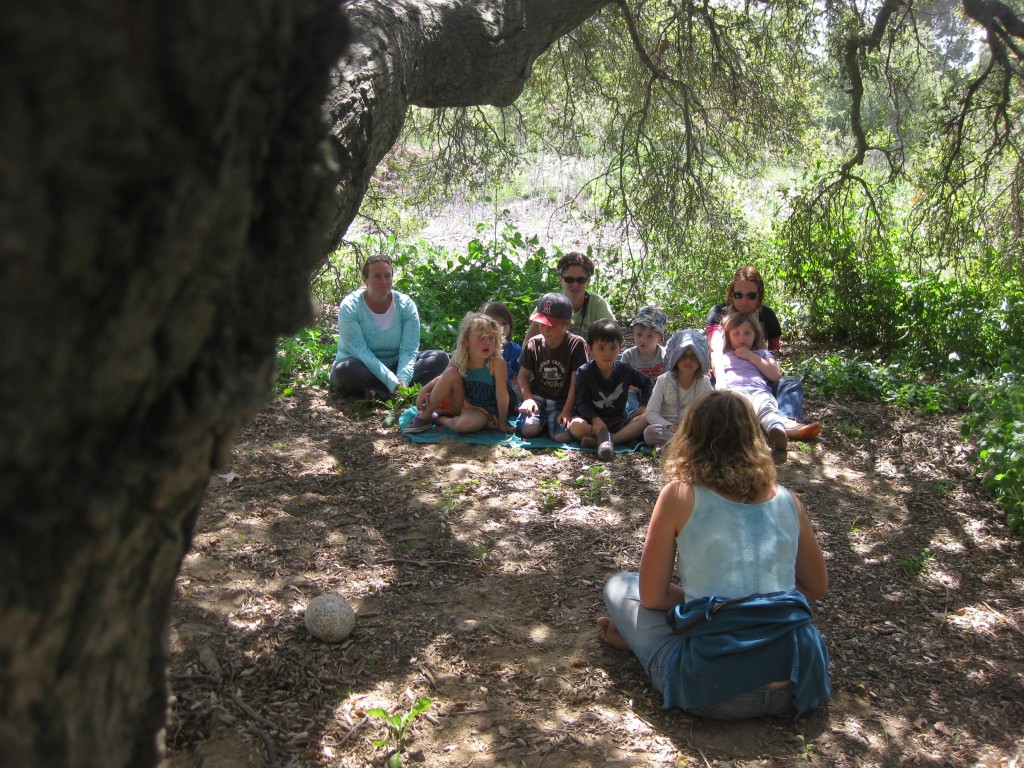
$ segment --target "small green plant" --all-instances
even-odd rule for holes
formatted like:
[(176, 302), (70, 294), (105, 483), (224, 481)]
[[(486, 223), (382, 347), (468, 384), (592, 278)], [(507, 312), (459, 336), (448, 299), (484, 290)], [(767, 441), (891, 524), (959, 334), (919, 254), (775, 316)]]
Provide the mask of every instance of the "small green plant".
[(850, 524), (849, 532), (854, 535), (858, 535), (862, 532), (862, 528), (859, 524), (859, 517), (856, 517)]
[(367, 654), (366, 658), (368, 669), (371, 673), (375, 671), (376, 664), (379, 659), (381, 655), (380, 650), (373, 650)]
[(457, 508), (462, 495), (471, 491), (475, 486), (479, 486), (480, 482), (479, 479), (472, 478), (463, 482), (451, 485), (445, 485), (441, 486), (442, 504), (445, 514), (449, 514)]
[(406, 737), (408, 729), (417, 716), (429, 708), (432, 701), (426, 697), (419, 697), (412, 705), (408, 712), (392, 715), (382, 708), (368, 709), (366, 714), (371, 717), (382, 718), (386, 723), (388, 731), (386, 738), (375, 740), (371, 743), (376, 747), (382, 747), (388, 749), (390, 753), (387, 762), (388, 768), (400, 768), (403, 764), (404, 754), (406, 746)]
[(275, 394), (279, 397), (288, 397), (297, 387), (326, 389), (329, 383), (330, 369), (337, 350), (337, 336), (331, 330), (318, 327), (311, 327), (301, 331), (294, 336), (280, 339), (278, 343), (276, 365)]
[(575, 481), (579, 489), (580, 496), (589, 502), (595, 504), (599, 503), (607, 497), (614, 484), (609, 472), (606, 468), (597, 465), (583, 466), (583, 472)]
[(388, 411), (384, 419), (383, 423), (385, 427), (390, 427), (396, 425), (402, 413), (415, 403), (416, 397), (421, 389), (421, 385), (415, 383), (407, 387), (398, 386), (389, 399), (383, 402)]
[(936, 496), (945, 497), (949, 496), (952, 491), (955, 487), (955, 483), (948, 480), (936, 480), (924, 484), (924, 490)]
[(900, 555), (899, 560), (900, 566), (908, 576), (918, 576), (935, 560), (935, 556), (927, 546), (919, 554), (906, 554)]
[(549, 512), (560, 506), (563, 499), (561, 484), (561, 479), (549, 477), (540, 480), (539, 484), (539, 488), (541, 496), (541, 509), (546, 512)]
[(795, 739), (800, 745), (800, 758), (805, 761), (810, 761), (814, 748), (813, 740), (808, 739), (802, 734), (796, 734)]
[(490, 546), (485, 543), (473, 543), (470, 548), (474, 557), (482, 560), (490, 550)]
[(863, 438), (867, 436), (867, 431), (861, 426), (851, 421), (840, 420), (834, 424), (834, 429), (845, 437), (856, 438)]

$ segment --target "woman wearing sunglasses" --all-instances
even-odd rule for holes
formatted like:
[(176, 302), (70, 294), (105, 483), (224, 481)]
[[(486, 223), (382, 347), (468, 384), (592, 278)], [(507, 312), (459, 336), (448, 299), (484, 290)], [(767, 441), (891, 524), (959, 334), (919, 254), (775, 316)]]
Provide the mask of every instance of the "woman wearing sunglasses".
[[(569, 331), (585, 338), (590, 325), (601, 319), (607, 319), (615, 322), (615, 318), (606, 300), (600, 296), (586, 290), (594, 272), (594, 263), (588, 256), (579, 252), (571, 252), (563, 255), (556, 265), (561, 285), (561, 290), (571, 301), (573, 308), (573, 316)], [(539, 327), (533, 322), (527, 338), (539, 333)]]
[[(781, 348), (781, 326), (775, 312), (764, 304), (764, 281), (754, 266), (744, 266), (736, 271), (726, 293), (726, 302), (712, 307), (707, 316), (706, 331), (713, 357), (724, 349), (724, 335), (721, 328), (725, 315), (732, 311), (757, 315), (764, 331), (769, 351), (776, 352)], [(778, 382), (776, 396), (780, 412), (788, 418), (786, 431), (790, 440), (813, 439), (820, 433), (821, 423), (802, 424), (803, 384), (797, 377), (783, 376)]]

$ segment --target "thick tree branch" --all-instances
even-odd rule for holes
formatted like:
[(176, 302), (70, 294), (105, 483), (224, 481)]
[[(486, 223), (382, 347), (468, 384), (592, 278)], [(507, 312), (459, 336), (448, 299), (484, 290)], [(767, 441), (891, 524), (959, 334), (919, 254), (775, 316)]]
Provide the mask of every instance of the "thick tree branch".
[(851, 128), (855, 143), (855, 153), (840, 167), (840, 177), (847, 177), (854, 166), (862, 164), (869, 148), (862, 120), (862, 108), (864, 93), (864, 87), (859, 60), (864, 51), (878, 49), (890, 19), (900, 5), (901, 0), (886, 0), (879, 10), (872, 32), (866, 35), (855, 35), (848, 38), (845, 46), (844, 63), (845, 70), (850, 81), (851, 106), (850, 110)]
[(335, 216), (328, 235), (328, 247), (338, 243), (356, 214), (376, 166), (399, 138), (408, 106), (455, 107), (485, 104), (505, 107), (519, 97), (537, 58), (555, 41), (591, 17), (611, 0), (529, 0), (483, 3), (472, 0), (356, 0), (345, 7), (354, 31), (354, 43), (338, 66), (326, 108), (340, 164)]

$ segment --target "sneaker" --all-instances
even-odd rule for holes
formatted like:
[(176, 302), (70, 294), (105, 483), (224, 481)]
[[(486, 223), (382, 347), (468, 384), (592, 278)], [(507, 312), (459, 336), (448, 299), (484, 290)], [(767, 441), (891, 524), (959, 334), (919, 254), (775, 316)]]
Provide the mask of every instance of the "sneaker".
[(822, 426), (821, 422), (816, 422), (809, 424), (802, 424), (798, 422), (791, 426), (787, 426), (785, 431), (788, 438), (794, 440), (812, 440), (817, 438), (821, 432)]
[(788, 444), (788, 440), (786, 432), (782, 427), (775, 427), (770, 430), (767, 436), (768, 442), (772, 450), (781, 452), (786, 451)]
[(433, 420), (434, 414), (427, 415), (421, 413), (416, 415), (413, 419), (403, 430), (403, 434), (415, 434), (425, 432), (435, 427)]
[(601, 431), (597, 439), (599, 441), (598, 452), (598, 458), (605, 461), (611, 460), (614, 456), (614, 445), (611, 438), (610, 432), (606, 429)]

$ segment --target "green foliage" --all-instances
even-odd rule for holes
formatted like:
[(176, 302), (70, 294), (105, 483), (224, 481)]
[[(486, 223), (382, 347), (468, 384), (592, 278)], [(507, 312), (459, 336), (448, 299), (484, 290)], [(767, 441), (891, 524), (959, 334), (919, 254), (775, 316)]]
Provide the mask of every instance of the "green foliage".
[(399, 385), (384, 404), (388, 411), (382, 424), (386, 427), (394, 426), (397, 422), (402, 413), (415, 403), (416, 398), (423, 385), (414, 383), (407, 387)]
[(530, 325), (528, 320), (542, 292), (558, 288), (554, 266), (560, 256), (557, 249), (551, 254), (539, 245), (536, 237), (527, 238), (513, 227), (505, 226), (494, 241), (472, 240), (463, 254), (451, 254), (435, 247), (405, 246), (392, 242), (388, 245), (395, 250), (396, 288), (414, 297), (421, 319), (421, 349), (452, 349), (457, 338), (458, 326), (465, 314), (492, 300), (502, 301), (508, 305), (513, 317), (513, 337), (521, 340)]
[(978, 470), (982, 484), (1005, 509), (1008, 528), (1017, 535), (1024, 536), (1024, 414), (1024, 379), (1010, 359), (1020, 360), (1024, 350), (1017, 349), (1010, 352), (1002, 366), (971, 398), (969, 411), (962, 421), (963, 433), (975, 441)]
[(592, 465), (582, 467), (582, 474), (577, 477), (575, 481), (579, 489), (579, 495), (586, 501), (592, 504), (598, 504), (605, 500), (613, 486), (614, 482), (608, 469), (598, 465)]
[(560, 506), (563, 500), (561, 481), (559, 478), (551, 477), (544, 477), (539, 482), (539, 489), (541, 497), (541, 509), (546, 512), (552, 511)]
[(914, 354), (909, 357), (893, 356), (887, 358), (871, 357), (858, 350), (846, 350), (836, 353), (809, 356), (787, 365), (787, 373), (804, 378), (805, 391), (818, 396), (847, 398), (865, 401), (880, 401), (915, 410), (923, 414), (960, 411), (964, 410), (977, 379), (962, 372), (937, 370), (922, 367)]
[(847, 198), (839, 199), (825, 197), (810, 191), (794, 201), (794, 214), (780, 226), (777, 246), (784, 255), (781, 271), (787, 289), (806, 303), (809, 331), (812, 338), (857, 347), (892, 346), (898, 337), (893, 310), (898, 304), (901, 293), (900, 275), (893, 241), (876, 228), (878, 210), (859, 208)]
[(288, 396), (297, 388), (325, 388), (329, 385), (330, 370), (337, 351), (337, 338), (326, 329), (311, 327), (303, 330), (291, 337), (279, 341), (276, 360), (275, 394), (279, 396)]
[(387, 763), (390, 768), (400, 768), (403, 764), (403, 757), (406, 746), (406, 737), (408, 729), (417, 716), (427, 710), (431, 705), (431, 700), (427, 697), (419, 697), (407, 712), (391, 715), (386, 710), (379, 708), (367, 710), (367, 716), (384, 719), (388, 730), (386, 738), (375, 740), (371, 743), (376, 747), (383, 747), (392, 751)]
[(472, 478), (463, 482), (450, 485), (446, 485), (442, 484), (441, 489), (443, 511), (446, 515), (452, 513), (458, 508), (462, 495), (470, 493), (480, 485), (480, 479)]
[(912, 554), (903, 554), (899, 556), (899, 563), (904, 572), (909, 576), (920, 576), (935, 559), (935, 556), (927, 546), (920, 553)]

